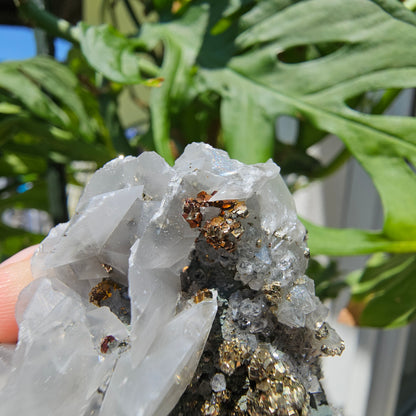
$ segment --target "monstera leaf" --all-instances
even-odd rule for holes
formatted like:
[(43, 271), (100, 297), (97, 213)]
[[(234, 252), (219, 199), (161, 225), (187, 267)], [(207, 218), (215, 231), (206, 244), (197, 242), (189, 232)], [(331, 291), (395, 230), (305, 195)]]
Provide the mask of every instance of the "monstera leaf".
[(4, 158), (4, 163), (8, 162), (7, 156), (13, 154), (19, 157), (31, 157), (38, 156), (43, 159), (59, 154), (61, 159), (70, 160), (93, 160), (102, 164), (116, 154), (112, 148), (101, 143), (103, 139), (92, 114), (88, 113), (79, 91), (79, 83), (75, 75), (65, 66), (48, 57), (39, 56), (28, 60), (4, 62), (0, 64), (0, 143), (1, 149), (0, 160)]
[[(0, 63), (0, 87), (1, 91), (9, 93), (21, 107), (15, 106), (15, 111), (11, 114), (15, 117), (25, 110), (41, 120), (46, 121), (57, 127), (68, 130), (83, 136), (86, 140), (91, 139), (94, 133), (91, 127), (87, 113), (76, 91), (78, 84), (76, 77), (63, 65), (47, 57), (38, 57), (24, 61), (15, 61)], [(3, 108), (0, 108), (0, 117), (4, 114), (11, 116), (10, 109), (6, 111), (6, 103), (3, 101)]]
[(140, 61), (134, 50), (141, 47), (141, 41), (137, 39), (128, 39), (113, 28), (107, 25), (97, 26), (92, 26), (82, 22), (78, 26), (78, 39), (80, 43), (82, 51), (85, 55), (89, 63), (111, 80), (127, 84), (134, 83), (139, 83), (143, 81), (140, 71)]

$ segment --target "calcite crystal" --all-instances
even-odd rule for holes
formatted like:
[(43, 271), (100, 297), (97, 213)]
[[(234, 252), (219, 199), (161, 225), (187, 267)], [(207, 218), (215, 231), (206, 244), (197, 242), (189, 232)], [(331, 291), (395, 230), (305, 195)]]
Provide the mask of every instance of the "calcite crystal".
[(172, 168), (153, 152), (111, 161), (93, 175), (80, 200), (74, 217), (67, 223), (56, 226), (41, 245), (31, 262), (35, 281), (21, 293), (16, 312), (19, 329), (19, 341), (16, 348), (0, 346), (0, 414), (72, 415), (286, 415), (329, 414), (320, 384), (319, 356), (341, 354), (344, 344), (325, 320), (327, 311), (315, 295), (313, 281), (305, 275), (309, 254), (304, 226), (297, 219), (293, 200), (273, 162), (248, 166), (229, 158), (225, 152), (203, 144), (190, 144)]

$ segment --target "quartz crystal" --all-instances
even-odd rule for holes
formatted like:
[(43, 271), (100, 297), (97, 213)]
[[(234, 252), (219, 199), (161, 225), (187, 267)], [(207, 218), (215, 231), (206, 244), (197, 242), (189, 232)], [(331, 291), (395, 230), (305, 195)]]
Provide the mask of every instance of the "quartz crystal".
[(95, 173), (86, 187), (72, 219), (53, 228), (31, 261), (35, 280), (21, 293), (16, 310), (20, 338), (16, 347), (0, 346), (0, 414), (61, 415), (144, 415), (308, 415), (327, 408), (320, 382), (319, 356), (340, 354), (344, 348), (341, 339), (325, 321), (327, 310), (315, 295), (313, 281), (305, 275), (309, 255), (304, 228), (297, 218), (293, 200), (279, 173), (279, 168), (271, 160), (263, 164), (246, 165), (207, 145), (194, 143), (188, 146), (172, 168), (153, 152), (113, 160)]

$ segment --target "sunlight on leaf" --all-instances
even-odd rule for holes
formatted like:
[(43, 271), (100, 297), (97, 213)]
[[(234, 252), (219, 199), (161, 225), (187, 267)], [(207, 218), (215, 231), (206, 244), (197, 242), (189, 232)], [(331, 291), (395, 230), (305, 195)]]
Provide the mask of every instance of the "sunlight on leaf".
[(108, 25), (92, 26), (82, 22), (79, 24), (80, 32), (80, 39), (81, 49), (91, 66), (113, 81), (128, 84), (142, 83), (143, 79), (140, 73), (140, 65), (138, 55), (134, 52), (143, 45), (139, 39), (135, 38), (127, 38), (122, 35), (115, 29)]
[(352, 294), (352, 299), (355, 304), (360, 304), (360, 313), (358, 317), (358, 322), (363, 326), (384, 327), (393, 328), (407, 324), (416, 317), (416, 297), (412, 295), (416, 293), (416, 255), (395, 255), (391, 256), (378, 254), (369, 260), (366, 267), (362, 272), (358, 271), (351, 274), (347, 280), (351, 286)]

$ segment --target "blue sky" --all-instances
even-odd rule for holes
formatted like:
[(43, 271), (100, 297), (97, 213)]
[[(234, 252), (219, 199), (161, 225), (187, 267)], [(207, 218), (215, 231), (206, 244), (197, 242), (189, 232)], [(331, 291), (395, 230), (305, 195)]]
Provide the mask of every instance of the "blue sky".
[[(30, 58), (36, 55), (36, 47), (34, 35), (32, 29), (25, 27), (0, 25), (0, 62), (7, 60), (18, 60)], [(56, 39), (55, 42), (56, 55), (57, 59), (61, 61), (65, 59), (72, 44), (62, 39)]]

